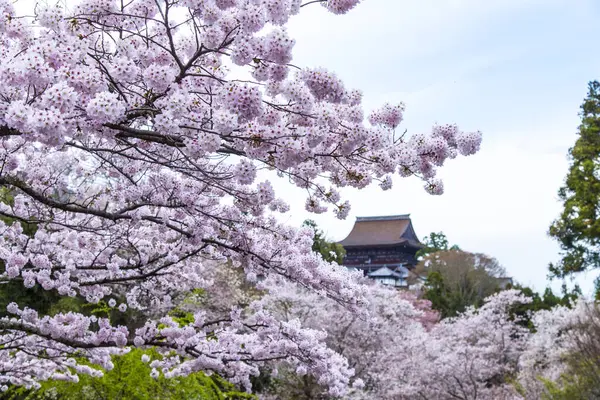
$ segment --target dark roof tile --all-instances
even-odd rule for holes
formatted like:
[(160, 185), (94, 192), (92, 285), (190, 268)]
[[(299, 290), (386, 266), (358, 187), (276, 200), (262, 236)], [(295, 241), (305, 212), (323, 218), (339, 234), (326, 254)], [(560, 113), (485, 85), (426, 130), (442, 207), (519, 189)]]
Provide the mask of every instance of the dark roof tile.
[(405, 243), (412, 246), (418, 247), (422, 246), (419, 241), (414, 232), (409, 214), (402, 215), (372, 217), (357, 217), (356, 221), (352, 230), (346, 238), (339, 242), (343, 246), (363, 246), (386, 245), (400, 244)]

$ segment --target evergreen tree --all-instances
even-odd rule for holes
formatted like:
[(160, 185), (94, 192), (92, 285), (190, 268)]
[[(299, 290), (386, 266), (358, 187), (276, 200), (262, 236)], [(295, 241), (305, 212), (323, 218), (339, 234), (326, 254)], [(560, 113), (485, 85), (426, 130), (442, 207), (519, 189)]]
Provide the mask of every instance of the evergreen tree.
[(559, 196), (563, 203), (564, 208), (559, 218), (554, 221), (549, 230), (549, 234), (561, 244), (562, 258), (558, 263), (550, 265), (551, 275), (558, 277), (563, 277), (577, 272), (600, 267), (600, 222), (598, 215), (600, 208), (600, 84), (597, 80), (588, 84), (589, 91), (581, 107), (581, 123), (575, 145), (569, 150), (570, 166), (564, 185), (559, 191)]
[(543, 293), (536, 292), (529, 287), (517, 284), (511, 286), (507, 289), (513, 289), (518, 290), (527, 297), (531, 298), (531, 302), (527, 303), (516, 304), (511, 310), (512, 317), (515, 317), (519, 324), (534, 331), (535, 327), (531, 318), (533, 314), (543, 310), (549, 311), (558, 306), (562, 306), (571, 308), (575, 303), (578, 297), (582, 296), (581, 289), (576, 285), (570, 292), (565, 283), (561, 289), (561, 293), (558, 295), (553, 292), (551, 288), (547, 287)]
[(422, 243), (425, 246), (417, 252), (416, 255), (418, 259), (421, 259), (432, 253), (440, 251), (455, 250), (460, 250), (459, 246), (455, 244), (456, 245), (449, 246), (449, 242), (446, 236), (443, 232), (431, 232), (429, 236), (423, 238)]

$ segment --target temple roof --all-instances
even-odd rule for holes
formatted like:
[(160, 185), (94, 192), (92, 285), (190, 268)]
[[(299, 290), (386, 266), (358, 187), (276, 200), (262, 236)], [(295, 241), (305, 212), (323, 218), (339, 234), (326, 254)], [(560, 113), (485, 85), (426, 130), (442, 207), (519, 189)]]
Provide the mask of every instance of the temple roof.
[(409, 271), (406, 267), (402, 266), (392, 265), (384, 265), (379, 268), (373, 271), (368, 272), (366, 276), (373, 277), (389, 277), (391, 276), (399, 278), (408, 278)]
[(401, 215), (384, 216), (366, 217), (358, 217), (350, 234), (343, 240), (338, 243), (345, 247), (388, 245), (405, 244), (415, 247), (422, 247), (414, 231), (410, 218), (410, 214), (405, 214)]
[(392, 270), (386, 267), (382, 267), (375, 271), (369, 273), (368, 276), (372, 278), (375, 277), (391, 277), (395, 278), (400, 279), (404, 278), (404, 275), (398, 272)]

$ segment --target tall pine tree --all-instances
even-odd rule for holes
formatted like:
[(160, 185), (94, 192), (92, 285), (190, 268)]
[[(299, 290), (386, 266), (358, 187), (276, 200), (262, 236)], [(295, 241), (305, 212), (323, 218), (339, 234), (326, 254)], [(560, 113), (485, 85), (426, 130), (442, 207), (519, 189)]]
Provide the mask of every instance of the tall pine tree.
[(559, 196), (563, 203), (564, 208), (559, 218), (554, 221), (549, 230), (549, 235), (559, 241), (561, 248), (561, 259), (558, 263), (550, 265), (550, 272), (557, 277), (564, 277), (573, 273), (596, 268), (600, 268), (600, 221), (597, 216), (600, 211), (600, 84), (597, 80), (588, 84), (589, 91), (581, 107), (581, 122), (576, 143), (569, 151), (570, 168), (563, 187), (559, 191)]

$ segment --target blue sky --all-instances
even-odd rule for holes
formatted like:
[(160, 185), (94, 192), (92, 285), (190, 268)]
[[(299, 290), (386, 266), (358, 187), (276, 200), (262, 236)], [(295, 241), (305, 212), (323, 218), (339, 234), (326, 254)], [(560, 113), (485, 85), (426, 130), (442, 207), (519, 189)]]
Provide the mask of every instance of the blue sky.
[[(328, 215), (315, 218), (332, 239), (341, 239), (351, 230), (355, 216), (411, 213), (417, 234), (422, 237), (432, 231), (444, 231), (451, 241), (468, 250), (488, 253), (497, 258), (518, 281), (543, 289), (546, 285), (547, 263), (558, 259), (558, 246), (546, 236), (547, 227), (560, 211), (556, 193), (567, 171), (566, 151), (574, 143), (579, 109), (589, 80), (600, 78), (600, 53), (596, 51), (600, 3), (596, 0), (416, 0), (408, 1), (364, 0), (355, 10), (344, 16), (329, 15), (319, 5), (307, 7), (290, 24), (289, 31), (297, 40), (293, 61), (300, 66), (323, 66), (338, 73), (348, 86), (363, 89), (365, 109), (369, 110), (386, 101), (404, 101), (407, 106), (404, 125), (410, 132), (428, 131), (433, 123), (456, 123), (465, 130), (480, 130), (485, 134), (482, 149), (478, 155), (449, 162), (440, 172), (446, 186), (446, 193), (439, 198), (424, 194), (421, 182), (415, 179), (396, 179), (393, 191), (382, 192), (376, 187), (361, 191), (348, 190), (343, 192), (352, 203), (352, 213), (345, 222)], [(291, 223), (298, 223), (307, 216), (302, 210), (303, 200), (292, 205)], [(586, 291), (590, 289), (593, 273), (578, 279)]]

